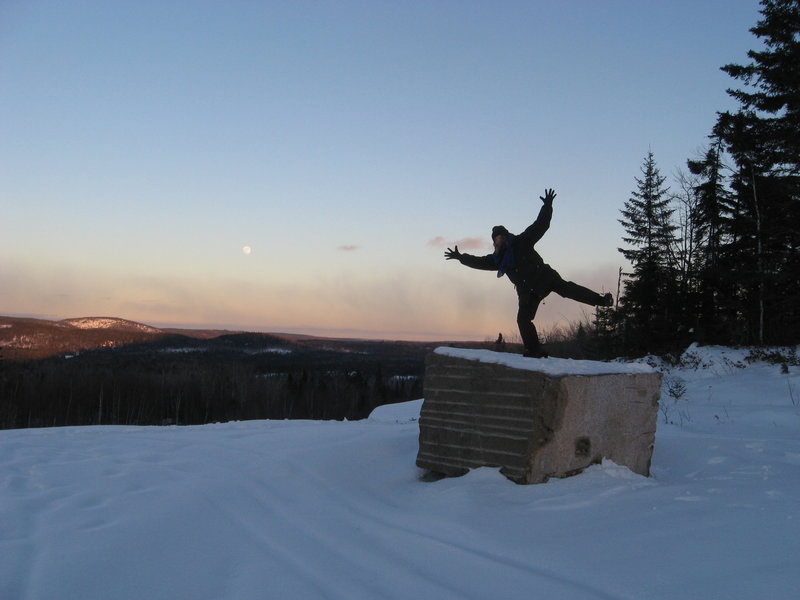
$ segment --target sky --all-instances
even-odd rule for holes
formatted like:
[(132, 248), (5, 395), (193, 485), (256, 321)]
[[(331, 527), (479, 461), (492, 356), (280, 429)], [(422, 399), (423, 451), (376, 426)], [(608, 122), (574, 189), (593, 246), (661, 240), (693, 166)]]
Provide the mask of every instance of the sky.
[[(590, 1), (205, 1), (0, 0), (0, 314), (58, 319), (85, 316), (117, 316), (157, 326), (240, 329), (386, 339), (479, 340), (516, 336), (516, 295), (509, 281), (443, 259), (447, 246), (478, 255), (491, 252), (490, 228), (501, 223), (517, 234), (535, 220), (545, 187), (557, 190), (553, 221), (536, 251), (565, 278), (602, 292), (617, 290), (622, 230), (618, 220), (648, 151), (668, 180), (704, 147), (718, 111), (736, 108), (725, 89), (737, 85), (719, 67), (742, 62), (759, 41), (748, 31), (760, 17), (756, 0)], [(592, 308), (551, 294), (535, 321), (541, 332), (591, 316)]]

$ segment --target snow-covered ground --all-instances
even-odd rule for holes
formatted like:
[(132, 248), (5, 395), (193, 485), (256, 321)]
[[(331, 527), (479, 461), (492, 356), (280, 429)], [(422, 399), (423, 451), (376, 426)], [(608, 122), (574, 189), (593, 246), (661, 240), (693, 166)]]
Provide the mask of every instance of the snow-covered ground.
[(698, 368), (673, 369), (666, 375), (651, 478), (644, 478), (610, 462), (590, 468), (579, 476), (532, 486), (515, 486), (494, 469), (482, 468), (460, 478), (425, 483), (415, 465), (420, 401), (380, 408), (361, 422), (255, 421), (192, 427), (92, 427), (0, 431), (0, 596), (3, 600), (76, 599), (437, 599), (792, 599), (800, 597), (800, 367), (757, 363), (740, 368), (745, 352), (718, 348), (693, 348)]

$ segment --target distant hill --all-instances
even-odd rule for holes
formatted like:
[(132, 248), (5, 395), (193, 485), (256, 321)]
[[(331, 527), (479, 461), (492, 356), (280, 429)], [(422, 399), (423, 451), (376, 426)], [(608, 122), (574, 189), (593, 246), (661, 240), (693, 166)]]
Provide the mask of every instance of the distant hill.
[[(400, 342), (328, 338), (299, 334), (271, 333), (258, 333), (241, 331), (168, 328), (161, 329), (126, 319), (111, 317), (81, 317), (55, 321), (42, 319), (0, 316), (0, 359), (37, 359), (74, 354), (86, 351), (107, 348), (120, 348), (145, 344), (156, 349), (213, 349), (217, 350), (234, 349), (245, 352), (272, 351), (276, 348), (293, 348), (299, 350), (322, 350), (338, 352), (355, 352), (376, 351), (385, 354), (390, 344), (392, 354), (418, 355), (442, 343)], [(461, 346), (474, 347), (474, 344), (454, 344)]]
[(82, 317), (58, 321), (57, 324), (84, 330), (95, 330), (100, 329), (160, 334), (162, 330), (144, 324), (120, 318), (106, 317)]
[(239, 331), (171, 328), (162, 329), (130, 320), (113, 317), (86, 317), (72, 318), (55, 321), (42, 319), (0, 316), (0, 359), (36, 359), (75, 353), (103, 348), (119, 348), (136, 344), (166, 345), (178, 348), (190, 346), (196, 348), (197, 340), (216, 340), (216, 346), (252, 348), (269, 344), (291, 344), (303, 340), (313, 340), (313, 336), (253, 333)]
[(41, 319), (0, 316), (0, 358), (18, 359), (33, 358), (44, 358), (50, 356), (73, 353), (90, 349), (115, 347), (130, 344), (155, 340), (168, 334), (156, 328), (124, 319), (107, 317), (85, 317), (53, 321)]

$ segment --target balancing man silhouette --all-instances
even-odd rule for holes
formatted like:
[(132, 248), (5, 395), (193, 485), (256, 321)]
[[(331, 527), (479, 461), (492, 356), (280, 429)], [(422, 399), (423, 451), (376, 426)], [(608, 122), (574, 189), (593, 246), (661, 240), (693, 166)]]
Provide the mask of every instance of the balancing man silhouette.
[(447, 248), (444, 254), (447, 260), (458, 260), (464, 265), (478, 270), (496, 271), (498, 278), (506, 274), (516, 289), (519, 303), (517, 323), (524, 346), (523, 356), (544, 358), (548, 355), (542, 348), (533, 321), (540, 303), (549, 293), (554, 292), (563, 297), (594, 306), (612, 306), (614, 297), (609, 293), (602, 295), (570, 281), (566, 281), (549, 265), (545, 263), (533, 247), (549, 228), (553, 210), (552, 204), (556, 194), (553, 189), (546, 189), (544, 197), (539, 197), (543, 204), (535, 222), (519, 235), (510, 234), (504, 226), (495, 226), (491, 233), (495, 251), (485, 256), (476, 256), (459, 252), (457, 245), (453, 249)]

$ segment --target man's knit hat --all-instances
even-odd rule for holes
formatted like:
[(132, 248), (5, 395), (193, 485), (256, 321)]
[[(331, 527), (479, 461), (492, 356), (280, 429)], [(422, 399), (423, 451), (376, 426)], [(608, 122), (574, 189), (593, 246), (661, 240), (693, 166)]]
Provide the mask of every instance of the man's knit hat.
[(503, 226), (502, 225), (493, 227), (491, 237), (493, 241), (498, 235), (502, 235), (507, 237), (509, 234), (508, 230)]

